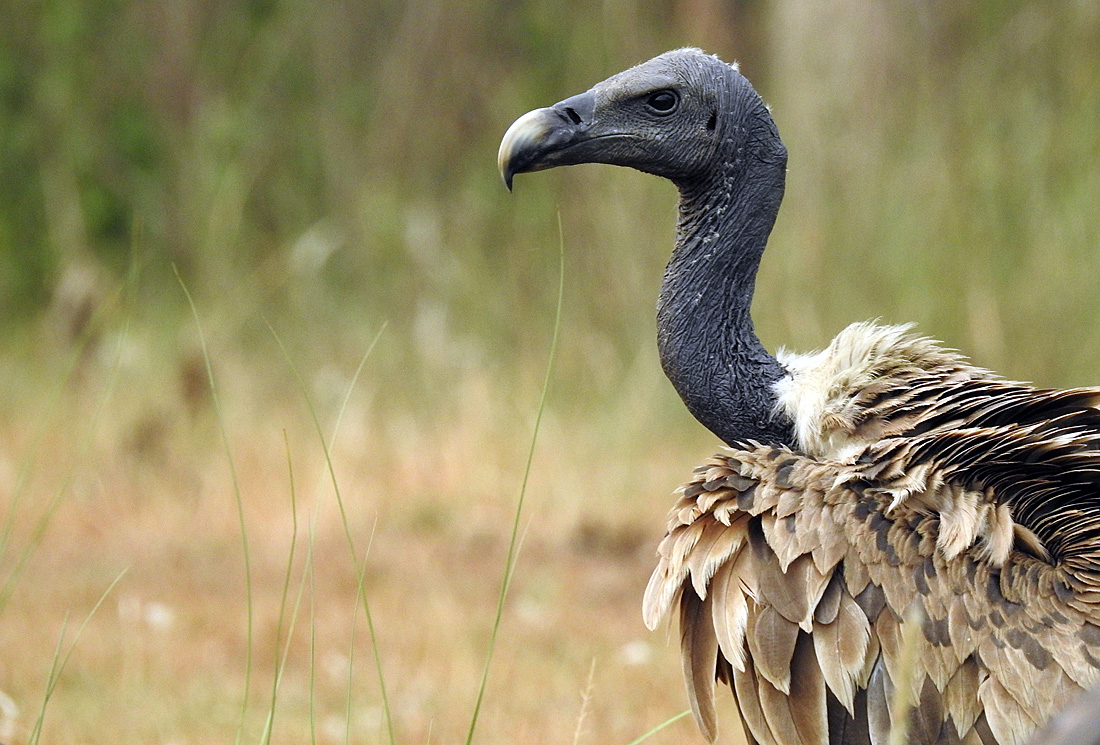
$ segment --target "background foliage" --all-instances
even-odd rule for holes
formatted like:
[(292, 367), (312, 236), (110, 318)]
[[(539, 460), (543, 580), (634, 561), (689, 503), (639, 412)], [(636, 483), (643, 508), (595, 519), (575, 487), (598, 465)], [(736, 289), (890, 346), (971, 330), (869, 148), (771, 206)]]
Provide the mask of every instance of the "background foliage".
[[(1051, 386), (1100, 384), (1100, 5), (1087, 2), (842, 2), (819, 8), (793, 0), (540, 2), (222, 0), (2, 0), (0, 7), (0, 495), (7, 505), (0, 567), (15, 601), (1, 612), (0, 688), (20, 702), (23, 732), (52, 650), (64, 610), (89, 607), (120, 566), (135, 567), (122, 592), (187, 605), (196, 589), (165, 589), (170, 579), (237, 591), (230, 489), (198, 334), (173, 269), (196, 298), (251, 521), (271, 542), (273, 567), (285, 560), (287, 476), (282, 432), (300, 473), (320, 473), (322, 459), (296, 381), (270, 329), (284, 342), (325, 425), (333, 424), (361, 357), (384, 322), (387, 326), (348, 404), (338, 458), (362, 537), (379, 530), (379, 567), (439, 562), (468, 593), (444, 611), (456, 635), (420, 675), (471, 685), (491, 604), (476, 588), (493, 581), (544, 366), (557, 284), (558, 218), (566, 253), (566, 309), (528, 542), (549, 574), (518, 575), (520, 597), (555, 611), (551, 630), (515, 621), (516, 657), (503, 665), (522, 677), (561, 661), (560, 680), (498, 690), (498, 737), (559, 742), (570, 737), (589, 656), (610, 655), (592, 741), (626, 740), (683, 706), (671, 656), (626, 676), (652, 686), (624, 709), (614, 651), (630, 634), (644, 639), (636, 610), (670, 489), (715, 442), (691, 420), (660, 375), (653, 346), (653, 303), (673, 235), (674, 189), (637, 173), (589, 166), (518, 178), (514, 196), (501, 187), (493, 156), (510, 121), (668, 48), (692, 44), (736, 60), (769, 102), (791, 154), (786, 202), (760, 276), (754, 318), (768, 346), (816, 347), (853, 320), (909, 321), (1007, 375)], [(118, 684), (185, 704), (188, 717), (153, 708), (149, 723), (93, 712), (94, 691), (112, 676), (128, 615), (101, 630), (76, 687), (58, 693), (66, 717), (55, 741), (118, 742), (118, 729), (186, 741), (225, 741), (208, 691), (169, 663)], [(408, 707), (400, 732), (421, 742), (431, 720), (448, 739), (471, 697), (408, 693), (426, 684), (405, 663), (428, 656), (422, 635), (408, 627), (382, 639)], [(183, 625), (220, 647), (211, 677), (240, 666), (243, 600), (191, 604)], [(434, 598), (438, 583), (410, 568), (379, 573), (373, 589), (396, 618), (409, 612), (402, 598)], [(618, 602), (593, 608), (561, 588), (610, 567)], [(570, 701), (547, 715), (543, 689)], [(547, 647), (522, 660), (533, 633)], [(364, 673), (362, 699), (378, 696)]]

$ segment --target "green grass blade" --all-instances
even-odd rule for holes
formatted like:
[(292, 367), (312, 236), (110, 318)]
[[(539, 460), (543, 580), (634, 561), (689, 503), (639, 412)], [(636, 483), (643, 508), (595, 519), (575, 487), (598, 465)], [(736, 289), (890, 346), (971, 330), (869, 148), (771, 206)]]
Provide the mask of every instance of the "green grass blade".
[(45, 715), (49, 702), (65, 667), (90, 620), (96, 613), (110, 593), (126, 574), (129, 569), (123, 569), (107, 587), (85, 618), (75, 635), (67, 651), (61, 655), (68, 619), (68, 613), (64, 618), (58, 640), (53, 657), (41, 706), (33, 728), (27, 741), (28, 745), (37, 745), (43, 728)]
[(372, 529), (365, 554), (357, 573), (357, 592), (353, 608), (353, 619), (350, 636), (348, 662), (348, 676), (345, 715), (345, 745), (349, 745), (350, 741), (354, 671), (356, 628), (354, 621), (355, 609), (359, 606), (364, 591), (363, 587), (368, 557), (372, 546), (377, 524), (377, 520)]
[(638, 745), (665, 728), (691, 714), (691, 710), (688, 709), (668, 719), (664, 722), (656, 726), (628, 744), (630, 745)]
[[(268, 328), (275, 340), (299, 387), (312, 421), (324, 455), (326, 466), (334, 492), (346, 539), (354, 566), (357, 571), (360, 563), (332, 459), (330, 445), (326, 440), (317, 412), (308, 391), (308, 387), (279, 335), (271, 324), (267, 323)], [(375, 627), (368, 597), (364, 592), (361, 597), (373, 653), (390, 745), (396, 745), (396, 738)], [(356, 378), (385, 328), (384, 324), (364, 355), (356, 372)]]
[(563, 304), (565, 271), (564, 264), (564, 238), (559, 214), (558, 219), (559, 241), (559, 277), (557, 298), (551, 343), (535, 422), (516, 506), (505, 565), (505, 569), (483, 670), (465, 744), (471, 745), (484, 698), (490, 668), (503, 615), (504, 606), (516, 562), (520, 521), (543, 415), (545, 410), (558, 343)]
[(186, 299), (196, 326), (212, 401), (219, 430), (230, 472), (241, 533), (242, 552), (245, 571), (247, 630), (244, 689), (235, 742), (239, 745), (243, 735), (247, 714), (253, 661), (252, 657), (254, 616), (251, 562), (242, 494), (218, 393), (208, 348), (196, 305), (177, 267), (173, 263), (173, 270)]
[(363, 354), (349, 383), (345, 395), (337, 412), (329, 444), (330, 449), (334, 447), (340, 425), (357, 382), (366, 363), (386, 329), (389, 321), (384, 321)]
[(61, 652), (67, 628), (69, 614), (67, 612), (63, 619), (57, 642), (51, 662), (51, 666), (48, 675), (42, 704), (28, 740), (29, 745), (35, 745), (39, 739), (43, 724), (46, 710), (57, 680), (60, 674)]
[[(289, 593), (296, 549), (298, 533), (297, 506), (293, 463), (287, 434), (284, 429), (283, 436), (287, 462), (291, 506), (292, 526), (291, 544), (288, 553), (287, 566), (284, 578), (280, 602), (280, 611), (275, 634), (276, 643), (275, 672), (268, 713), (260, 741), (263, 745), (268, 745), (272, 734), (278, 694), (279, 689), (289, 652), (290, 643), (299, 606), (296, 601), (286, 632), (286, 639), (281, 651), (278, 646), (283, 637), (283, 629), (286, 618), (286, 604)], [(297, 599), (301, 600), (301, 591)]]

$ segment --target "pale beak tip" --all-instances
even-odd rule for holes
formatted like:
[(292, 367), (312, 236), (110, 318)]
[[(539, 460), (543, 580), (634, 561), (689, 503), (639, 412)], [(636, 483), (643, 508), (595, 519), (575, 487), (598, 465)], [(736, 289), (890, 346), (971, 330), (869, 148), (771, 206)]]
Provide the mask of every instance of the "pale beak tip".
[(516, 173), (531, 170), (531, 165), (541, 149), (547, 135), (553, 128), (555, 121), (549, 114), (549, 109), (537, 109), (521, 116), (507, 130), (500, 144), (497, 161), (498, 169), (508, 190), (513, 191), (513, 177)]

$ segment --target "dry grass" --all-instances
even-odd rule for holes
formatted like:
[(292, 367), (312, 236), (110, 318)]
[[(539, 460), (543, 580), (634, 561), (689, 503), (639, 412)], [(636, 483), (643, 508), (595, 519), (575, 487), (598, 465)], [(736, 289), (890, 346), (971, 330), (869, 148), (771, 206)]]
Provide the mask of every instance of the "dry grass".
[[(47, 710), (44, 743), (224, 742), (235, 738), (247, 647), (244, 567), (230, 472), (206, 420), (146, 438), (141, 448), (117, 420), (88, 424), (97, 431), (83, 432), (81, 399), (93, 394), (64, 392), (60, 419), (42, 424), (47, 430), (13, 525), (12, 547), (25, 546), (44, 503), (60, 487), (65, 494), (0, 623), (0, 645), (9, 650), (0, 668), (1, 689), (20, 705), (13, 743), (23, 742), (35, 716), (63, 618), (81, 619), (120, 570), (128, 572), (81, 637)], [(663, 498), (684, 472), (685, 453), (657, 446), (634, 452), (632, 436), (597, 459), (590, 455), (600, 433), (563, 426), (551, 407), (538, 451), (522, 524), (523, 540), (475, 742), (572, 742), (591, 669), (593, 678), (577, 742), (628, 742), (684, 708), (676, 641), (645, 631), (637, 610), (668, 501)], [(371, 604), (399, 742), (455, 742), (468, 728), (507, 547), (505, 525), (510, 524), (532, 412), (516, 421), (486, 408), (490, 384), (462, 381), (465, 415), (428, 432), (411, 423), (376, 422), (354, 392), (332, 455), (360, 554), (371, 538), (364, 588)], [(249, 383), (238, 379), (223, 392), (250, 543), (254, 610), (253, 680), (244, 742), (259, 741), (276, 665), (281, 594), (293, 530), (284, 431), (294, 469), (300, 531), (290, 599), (305, 576), (305, 592), (277, 702), (272, 742), (343, 742), (348, 680), (352, 680), (351, 742), (386, 742), (383, 712), (361, 607), (357, 611), (355, 574), (319, 445), (296, 401), (241, 429), (233, 390)], [(694, 736), (688, 719), (649, 739), (657, 744)], [(9, 422), (4, 436), (32, 448), (32, 437)], [(311, 523), (316, 531), (310, 568), (306, 547)], [(118, 386), (107, 408), (120, 404), (127, 386)], [(356, 624), (354, 669), (350, 672), (352, 624)], [(311, 618), (316, 635), (311, 665)]]

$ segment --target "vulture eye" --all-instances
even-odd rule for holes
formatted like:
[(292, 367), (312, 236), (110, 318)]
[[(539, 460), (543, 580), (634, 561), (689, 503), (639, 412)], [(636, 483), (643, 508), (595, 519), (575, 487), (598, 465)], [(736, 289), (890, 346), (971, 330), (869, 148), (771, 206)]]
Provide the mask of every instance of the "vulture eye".
[(655, 113), (665, 115), (672, 113), (678, 107), (679, 97), (674, 91), (668, 90), (663, 90), (651, 94), (646, 100), (646, 106)]

